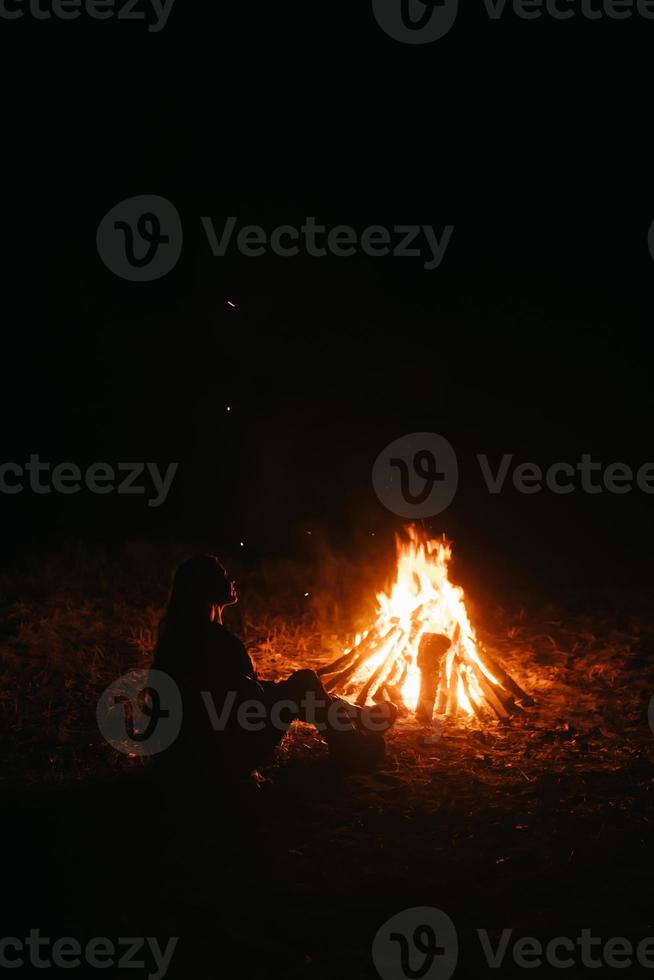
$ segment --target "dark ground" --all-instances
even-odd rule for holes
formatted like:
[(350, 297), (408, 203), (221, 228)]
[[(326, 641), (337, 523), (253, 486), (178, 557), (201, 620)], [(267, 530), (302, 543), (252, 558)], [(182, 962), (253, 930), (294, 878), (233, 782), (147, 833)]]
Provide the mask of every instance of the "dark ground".
[[(164, 802), (147, 765), (126, 760), (100, 741), (93, 724), (94, 699), (115, 670), (148, 662), (161, 595), (154, 588), (121, 600), (114, 589), (94, 598), (61, 589), (47, 599), (32, 582), (34, 600), (7, 610), (3, 647), (6, 787), (15, 793), (4, 795), (6, 880), (12, 882), (7, 934), (22, 935), (34, 924), (51, 936), (180, 936), (169, 977), (376, 977), (369, 949), (380, 924), (401, 909), (434, 905), (450, 914), (459, 931), (460, 959), (457, 976), (489, 976), (474, 930), (478, 927), (540, 937), (577, 936), (585, 925), (602, 937), (627, 936), (636, 941), (654, 932), (649, 891), (652, 836), (653, 739), (646, 713), (654, 682), (651, 652), (654, 628), (651, 612), (633, 596), (590, 611), (587, 600), (548, 607), (476, 609), (481, 638), (496, 647), (515, 678), (537, 699), (537, 706), (507, 727), (449, 724), (436, 744), (424, 744), (425, 731), (414, 722), (400, 724), (389, 738), (387, 763), (375, 775), (347, 776), (332, 769), (324, 745), (308, 726), (296, 726), (283, 743), (275, 765), (237, 797), (219, 796), (217, 817), (180, 790), (173, 808)], [(328, 634), (314, 616), (244, 616), (233, 625), (245, 635), (262, 676), (276, 677), (298, 666), (316, 666), (332, 655), (339, 642), (336, 627)], [(37, 670), (37, 635), (48, 640), (51, 657)], [(35, 713), (12, 711), (10, 690), (23, 707), (31, 701)], [(47, 732), (33, 726), (46, 716), (52, 720)], [(586, 976), (581, 968), (566, 971), (568, 976)]]

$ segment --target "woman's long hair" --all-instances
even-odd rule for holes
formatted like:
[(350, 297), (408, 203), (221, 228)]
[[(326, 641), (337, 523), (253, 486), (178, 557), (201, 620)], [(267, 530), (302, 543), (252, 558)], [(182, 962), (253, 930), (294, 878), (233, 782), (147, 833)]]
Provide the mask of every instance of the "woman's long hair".
[(180, 565), (176, 571), (166, 612), (161, 620), (153, 667), (175, 674), (183, 670), (198, 654), (203, 642), (213, 605), (228, 602), (230, 590), (225, 568), (215, 555), (202, 555), (191, 558)]

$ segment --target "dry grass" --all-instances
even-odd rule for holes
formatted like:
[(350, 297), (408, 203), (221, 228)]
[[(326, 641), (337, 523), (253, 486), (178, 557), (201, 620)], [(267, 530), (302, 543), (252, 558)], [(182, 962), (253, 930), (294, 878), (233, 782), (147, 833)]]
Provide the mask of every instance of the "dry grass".
[[(129, 669), (148, 666), (156, 640), (157, 625), (165, 604), (169, 572), (186, 553), (184, 547), (155, 547), (133, 544), (114, 557), (77, 549), (3, 583), (5, 599), (0, 634), (0, 703), (5, 780), (69, 779), (112, 772), (143, 763), (126, 759), (101, 740), (95, 721), (95, 705), (106, 685)], [(652, 737), (647, 722), (647, 705), (654, 688), (654, 676), (645, 656), (654, 635), (654, 625), (641, 615), (568, 612), (552, 610), (494, 610), (482, 610), (482, 639), (495, 649), (517, 681), (537, 698), (537, 707), (507, 726), (449, 723), (436, 743), (425, 741), (426, 731), (412, 721), (402, 722), (388, 739), (391, 768), (418, 782), (429, 778), (439, 764), (476, 772), (484, 782), (516, 771), (518, 779), (529, 781), (543, 773), (578, 768), (618, 768), (641, 756), (651, 758)], [(303, 569), (289, 566), (283, 569), (259, 568), (243, 581), (244, 598), (230, 625), (242, 635), (263, 677), (278, 679), (301, 667), (315, 667), (337, 655), (349, 639), (348, 632), (362, 625), (330, 599), (327, 585), (306, 603), (301, 584)], [(297, 725), (279, 748), (279, 762), (325, 751), (316, 734), (305, 725)], [(286, 592), (273, 588), (283, 581)]]

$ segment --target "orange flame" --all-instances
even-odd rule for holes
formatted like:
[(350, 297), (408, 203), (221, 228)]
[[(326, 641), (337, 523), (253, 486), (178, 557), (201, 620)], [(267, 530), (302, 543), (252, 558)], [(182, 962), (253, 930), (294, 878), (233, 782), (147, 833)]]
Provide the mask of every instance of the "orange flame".
[(420, 639), (427, 633), (446, 634), (453, 642), (446, 655), (445, 670), (448, 692), (455, 692), (458, 710), (469, 716), (474, 714), (473, 704), (483, 706), (485, 699), (473, 663), (493, 685), (498, 683), (478, 654), (478, 642), (465, 605), (463, 589), (449, 581), (448, 566), (452, 556), (451, 545), (445, 540), (425, 539), (413, 525), (406, 528), (408, 539), (404, 541), (397, 535), (397, 572), (390, 591), (377, 593), (377, 618), (371, 628), (355, 638), (354, 648), (373, 632), (382, 639), (373, 656), (367, 659), (349, 679), (349, 689), (361, 688), (376, 674), (375, 687), (400, 680), (402, 700), (409, 709), (415, 710), (420, 690), (421, 676), (417, 661)]

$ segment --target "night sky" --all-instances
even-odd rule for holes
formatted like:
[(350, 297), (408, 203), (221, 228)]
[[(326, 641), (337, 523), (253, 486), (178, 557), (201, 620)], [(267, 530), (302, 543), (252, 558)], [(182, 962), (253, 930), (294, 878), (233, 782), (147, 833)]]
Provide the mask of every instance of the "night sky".
[[(385, 444), (411, 431), (438, 431), (455, 445), (461, 472), (459, 493), (430, 529), (452, 535), (460, 555), (512, 580), (607, 586), (650, 583), (654, 496), (634, 491), (627, 495), (487, 493), (475, 454), (541, 463), (592, 458), (637, 466), (654, 459), (651, 435), (651, 288), (654, 265), (646, 242), (654, 205), (635, 174), (638, 155), (625, 140), (642, 89), (639, 74), (649, 22), (523, 22), (511, 14), (496, 23), (479, 10), (462, 12), (454, 31), (435, 45), (404, 46), (386, 37), (366, 10), (334, 6), (315, 15), (294, 5), (252, 17), (228, 6), (214, 15), (174, 9), (165, 30), (151, 35), (140, 24), (18, 21), (6, 25), (4, 54), (15, 69), (28, 56), (58, 82), (7, 107), (14, 159), (5, 202), (4, 460), (23, 463), (32, 452), (54, 463), (138, 460), (180, 464), (165, 505), (150, 509), (138, 495), (0, 496), (4, 560), (9, 564), (79, 538), (117, 546), (128, 538), (177, 539), (232, 552), (245, 540), (251, 560), (292, 553), (304, 528), (317, 527), (335, 550), (353, 549), (372, 532), (386, 537), (402, 522), (379, 503), (371, 486), (372, 463)], [(207, 214), (220, 226), (231, 215), (270, 230), (283, 223), (298, 226), (310, 215), (326, 226), (454, 225), (443, 264), (428, 272), (416, 258), (342, 257), (212, 256), (199, 218)], [(148, 192), (173, 201), (185, 227), (182, 257), (172, 272), (153, 283), (130, 283), (113, 276), (98, 257), (95, 239), (99, 221), (120, 200)]]
[[(335, 548), (345, 548), (360, 532), (389, 532), (402, 522), (380, 504), (371, 486), (371, 464), (388, 442), (412, 431), (435, 431), (454, 445), (461, 471), (459, 491), (451, 506), (430, 525), (449, 534), (471, 555), (523, 565), (628, 579), (631, 562), (647, 573), (654, 498), (635, 489), (629, 494), (520, 495), (509, 485), (499, 496), (487, 493), (475, 455), (487, 454), (494, 470), (505, 452), (517, 462), (578, 464), (583, 452), (602, 463), (625, 462), (635, 469), (654, 458), (646, 422), (651, 415), (648, 297), (652, 272), (645, 216), (635, 212), (619, 216), (557, 213), (460, 219), (439, 199), (405, 207), (313, 206), (307, 198), (235, 200), (171, 197), (179, 209), (186, 233), (182, 258), (170, 275), (150, 284), (118, 280), (102, 263), (94, 247), (95, 230), (106, 209), (104, 198), (93, 199), (67, 223), (50, 279), (51, 320), (13, 338), (30, 364), (30, 398), (20, 398), (21, 375), (11, 377), (4, 391), (18, 424), (7, 433), (5, 458), (25, 462), (32, 451), (53, 464), (136, 461), (180, 464), (168, 497), (160, 507), (147, 507), (146, 497), (22, 493), (2, 498), (3, 534), (16, 553), (55, 547), (69, 537), (112, 542), (135, 536), (172, 537), (231, 550), (245, 538), (251, 558), (293, 550), (293, 535), (303, 527), (320, 527)], [(421, 257), (343, 257), (211, 255), (199, 218), (209, 213), (220, 228), (229, 214), (271, 230), (282, 223), (298, 226), (312, 213), (328, 225), (454, 224), (454, 231), (440, 268), (425, 271)]]

